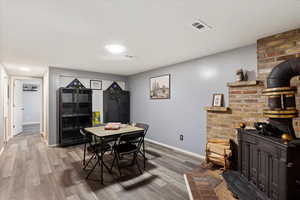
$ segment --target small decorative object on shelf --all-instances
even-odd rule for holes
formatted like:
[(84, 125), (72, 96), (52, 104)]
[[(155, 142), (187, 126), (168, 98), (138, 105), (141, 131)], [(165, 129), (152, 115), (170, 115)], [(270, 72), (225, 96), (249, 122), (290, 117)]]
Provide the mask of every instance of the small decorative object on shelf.
[(246, 126), (246, 124), (242, 122), (239, 124), (240, 128), (244, 129)]
[(224, 104), (224, 95), (222, 94), (213, 94), (213, 99), (212, 106), (219, 107), (223, 106)]
[(286, 134), (282, 134), (281, 137), (281, 138), (284, 142), (284, 144), (289, 144), (287, 143), (294, 139), (292, 137), (290, 134), (284, 133)]
[(248, 78), (247, 73), (244, 72), (243, 69), (240, 69), (236, 71), (236, 81), (247, 81)]

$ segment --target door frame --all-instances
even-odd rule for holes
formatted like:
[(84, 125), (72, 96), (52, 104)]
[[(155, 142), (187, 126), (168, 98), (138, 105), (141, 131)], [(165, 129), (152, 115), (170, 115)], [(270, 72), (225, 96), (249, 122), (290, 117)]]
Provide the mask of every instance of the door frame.
[(43, 116), (45, 111), (44, 108), (44, 102), (45, 100), (43, 96), (44, 92), (44, 84), (43, 77), (29, 77), (15, 76), (11, 76), (10, 83), (9, 81), (10, 89), (10, 100), (9, 105), (10, 103), (9, 115), (10, 129), (9, 134), (10, 132), (9, 138), (15, 137), (14, 136), (14, 128), (13, 130), (14, 122), (14, 84), (15, 80), (40, 80), (41, 86), (40, 84), (41, 96), (41, 104), (40, 111), (41, 109), (40, 120), (40, 132), (41, 136), (43, 133), (43, 129), (44, 125)]
[(3, 133), (4, 144), (6, 144), (9, 138), (9, 109), (10, 101), (9, 92), (10, 94), (9, 87), (10, 79), (5, 70), (4, 71), (4, 76), (2, 76), (3, 79), (1, 83), (1, 92), (3, 93), (2, 100), (2, 104), (3, 116), (3, 127), (0, 127), (3, 131), (4, 135)]

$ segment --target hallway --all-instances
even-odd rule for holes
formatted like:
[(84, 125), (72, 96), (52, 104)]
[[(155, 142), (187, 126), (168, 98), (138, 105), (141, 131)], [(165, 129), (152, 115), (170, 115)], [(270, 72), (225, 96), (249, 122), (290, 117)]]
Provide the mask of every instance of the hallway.
[[(148, 157), (147, 171), (141, 176), (136, 168), (124, 168), (124, 176), (120, 179), (114, 171), (114, 178), (105, 171), (104, 178), (104, 186), (99, 182), (90, 180), (88, 181), (84, 178), (87, 172), (83, 171), (81, 167), (82, 147), (78, 146), (65, 148), (52, 148), (45, 145), (37, 133), (32, 135), (21, 135), (16, 137), (11, 140), (0, 158), (0, 200), (17, 200), (21, 199), (30, 200), (80, 200), (84, 199), (89, 200), (95, 200), (99, 199), (103, 200), (126, 199), (130, 200), (139, 199), (188, 199), (188, 195), (182, 174), (199, 165), (199, 160), (170, 150), (157, 145), (147, 143)], [(99, 177), (97, 172), (90, 177), (95, 180)], [(110, 163), (111, 156), (107, 155), (107, 162)]]

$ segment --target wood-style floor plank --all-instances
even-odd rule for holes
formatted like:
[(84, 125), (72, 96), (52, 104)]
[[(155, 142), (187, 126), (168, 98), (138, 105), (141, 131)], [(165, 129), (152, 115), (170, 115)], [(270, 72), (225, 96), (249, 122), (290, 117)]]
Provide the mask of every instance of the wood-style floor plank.
[[(147, 155), (148, 158), (146, 171), (141, 175), (136, 166), (129, 167), (122, 169), (123, 176), (119, 177), (118, 171), (114, 168), (111, 176), (104, 168), (104, 186), (94, 179), (100, 179), (100, 170), (98, 167), (91, 176), (91, 180), (85, 180), (88, 171), (82, 170), (83, 145), (64, 148), (58, 147), (53, 148), (47, 147), (38, 134), (21, 134), (10, 141), (0, 158), (0, 199), (11, 200), (41, 200), (120, 200), (181, 200), (188, 199), (188, 195), (184, 181), (183, 174), (190, 171), (201, 164), (202, 160), (150, 143), (146, 143)], [(105, 154), (105, 162), (110, 165), (113, 158), (111, 154)], [(140, 158), (140, 166), (144, 165)]]

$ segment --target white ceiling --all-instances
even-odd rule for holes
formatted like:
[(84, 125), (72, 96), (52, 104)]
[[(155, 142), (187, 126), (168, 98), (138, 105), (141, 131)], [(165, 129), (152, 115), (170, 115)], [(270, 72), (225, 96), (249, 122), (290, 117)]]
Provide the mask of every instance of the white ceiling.
[[(1, 54), (1, 61), (11, 74), (23, 75), (25, 73), (18, 71), (18, 66), (26, 66), (34, 68), (28, 74), (41, 74), (46, 66), (53, 66), (99, 72), (128, 75), (184, 61), (255, 43), (258, 38), (300, 27), (300, 0), (228, 0), (224, 1), (216, 0), (131, 0), (127, 1), (121, 0), (91, 0), (87, 1), (79, 0), (0, 0), (1, 40), (0, 46)], [(112, 56), (105, 51), (104, 46), (111, 43), (124, 44), (128, 50), (127, 54), (134, 56), (133, 60), (121, 56)], [(200, 32), (192, 28), (191, 24), (199, 18), (213, 28), (204, 32)]]

